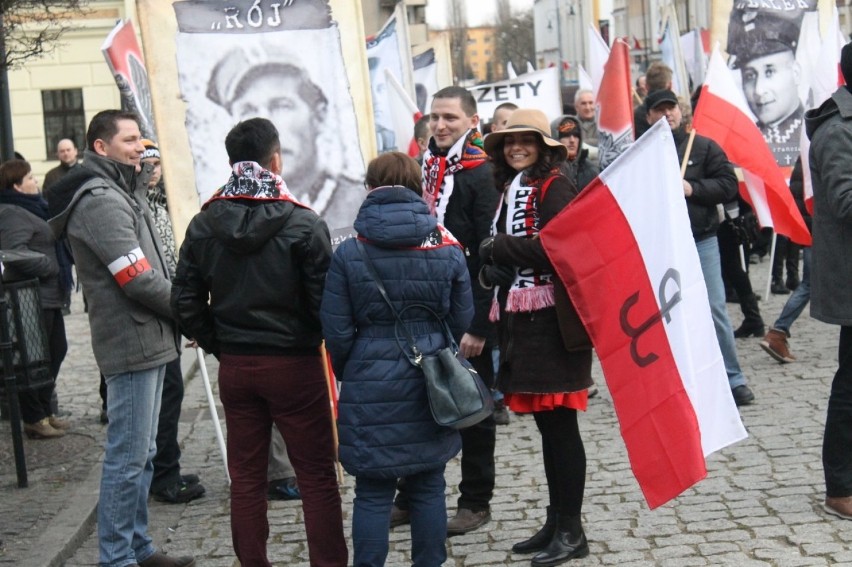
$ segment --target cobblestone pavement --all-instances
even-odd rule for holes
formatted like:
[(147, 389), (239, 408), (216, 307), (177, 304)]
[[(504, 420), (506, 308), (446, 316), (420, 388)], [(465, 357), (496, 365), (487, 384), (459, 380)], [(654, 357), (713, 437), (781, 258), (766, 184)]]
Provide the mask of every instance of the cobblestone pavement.
[[(836, 363), (838, 329), (810, 319), (806, 312), (794, 326), (791, 347), (799, 362), (782, 366), (766, 356), (754, 338), (737, 340), (741, 363), (758, 399), (741, 412), (750, 438), (709, 457), (709, 477), (667, 505), (649, 511), (631, 473), (609, 393), (597, 366), (594, 371), (601, 391), (580, 419), (589, 464), (583, 515), (592, 555), (571, 565), (668, 566), (717, 565), (769, 566), (852, 565), (852, 523), (826, 515), (821, 508), (824, 491), (820, 452), (827, 398)], [(73, 567), (97, 564), (97, 548), (92, 519), (97, 493), (103, 426), (98, 424), (97, 372), (92, 361), (85, 318), (77, 304), (68, 320), (70, 351), (59, 381), (61, 404), (72, 412), (73, 432), (65, 440), (26, 442), (29, 464), (29, 489), (16, 488), (8, 422), (0, 423), (0, 534), (5, 546), (0, 565), (63, 565)], [(188, 378), (181, 428), (184, 471), (200, 473), (208, 495), (187, 505), (150, 504), (151, 532), (157, 544), (171, 554), (194, 554), (203, 567), (229, 567), (235, 564), (230, 538), (228, 490), (202, 383), (197, 373)], [(529, 556), (512, 555), (510, 546), (539, 528), (547, 498), (537, 432), (531, 417), (513, 415), (510, 425), (497, 428), (497, 488), (492, 504), (492, 521), (479, 531), (449, 539), (447, 564), (451, 566), (529, 565)], [(271, 527), (269, 554), (275, 565), (308, 566), (299, 502), (271, 502), (269, 514)], [(410, 565), (410, 543), (406, 526), (393, 530), (388, 566)], [(771, 296), (760, 303), (761, 312), (770, 324), (778, 314), (787, 296)], [(459, 477), (458, 462), (447, 465), (448, 505), (453, 511)], [(347, 535), (350, 531), (353, 479), (347, 476), (342, 489)], [(762, 288), (769, 262), (754, 266), (753, 281)], [(742, 318), (737, 305), (728, 305), (735, 327)], [(215, 389), (216, 363), (208, 356), (208, 365)], [(193, 353), (184, 353), (185, 368), (192, 362)]]

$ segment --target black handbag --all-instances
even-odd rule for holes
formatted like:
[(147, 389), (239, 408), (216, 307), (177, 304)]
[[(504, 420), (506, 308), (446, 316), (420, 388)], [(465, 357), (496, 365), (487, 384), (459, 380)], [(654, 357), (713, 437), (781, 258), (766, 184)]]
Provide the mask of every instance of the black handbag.
[[(485, 419), (493, 413), (493, 399), (490, 391), (469, 362), (459, 354), (457, 346), (447, 322), (425, 304), (414, 304), (406, 306), (399, 312), (395, 309), (378, 274), (373, 265), (362, 242), (357, 240), (357, 246), (360, 254), (381, 295), (395, 317), (396, 338), (401, 350), (412, 365), (422, 370), (425, 380), (430, 409), (436, 424), (443, 426), (458, 429), (469, 427)], [(424, 355), (417, 346), (412, 336), (399, 315), (409, 309), (421, 309), (428, 312), (440, 322), (448, 345), (434, 354)], [(409, 346), (406, 350), (399, 335), (400, 327)]]

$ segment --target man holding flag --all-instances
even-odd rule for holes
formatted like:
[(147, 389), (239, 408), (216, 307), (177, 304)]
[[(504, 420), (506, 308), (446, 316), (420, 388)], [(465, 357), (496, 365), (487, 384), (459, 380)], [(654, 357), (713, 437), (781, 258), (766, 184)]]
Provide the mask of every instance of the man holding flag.
[[(847, 86), (840, 86), (832, 96), (817, 109), (809, 110), (805, 116), (805, 126), (811, 145), (809, 154), (814, 198), (811, 297), (811, 315), (827, 323), (841, 325), (838, 354), (839, 365), (833, 381), (828, 404), (822, 456), (826, 486), (824, 508), (828, 513), (852, 521), (852, 374), (852, 290), (849, 285), (852, 275), (852, 263), (849, 258), (849, 251), (852, 247), (852, 169), (848, 155), (852, 148), (852, 94)], [(847, 85), (852, 84), (852, 44), (846, 44), (841, 51), (840, 68)]]
[(754, 394), (748, 386), (737, 357), (732, 327), (727, 312), (719, 249), (716, 235), (720, 224), (717, 206), (735, 199), (738, 191), (737, 179), (732, 166), (723, 150), (712, 140), (693, 133), (687, 134), (682, 124), (682, 115), (676, 94), (669, 90), (651, 92), (644, 101), (649, 125), (666, 118), (671, 128), (679, 159), (682, 165), (682, 183), (691, 225), (707, 290), (716, 333), (734, 399), (738, 406), (751, 404), (754, 400)]

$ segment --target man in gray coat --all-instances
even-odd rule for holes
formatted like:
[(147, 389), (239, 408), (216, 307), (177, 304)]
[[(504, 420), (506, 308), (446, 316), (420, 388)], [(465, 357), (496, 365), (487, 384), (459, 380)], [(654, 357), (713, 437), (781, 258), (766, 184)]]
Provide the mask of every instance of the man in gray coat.
[[(813, 243), (811, 259), (811, 315), (822, 321), (841, 326), (838, 351), (839, 365), (833, 380), (828, 405), (822, 455), (826, 487), (825, 512), (852, 521), (852, 393), (852, 288), (848, 285), (852, 278), (852, 259), (848, 253), (852, 248), (852, 162), (848, 159), (852, 148), (852, 93), (847, 86), (842, 86), (818, 108), (808, 111), (805, 116), (806, 131), (811, 141), (810, 160), (814, 196), (813, 227)], [(852, 84), (852, 44), (846, 44), (841, 51), (841, 70), (847, 85)]]
[(106, 379), (109, 418), (98, 509), (99, 566), (106, 567), (136, 565), (144, 567), (186, 567), (196, 565), (193, 557), (173, 558), (157, 551), (147, 531), (147, 500), (152, 477), (156, 435), (165, 365), (177, 356), (177, 336), (169, 304), (171, 287), (164, 257), (145, 198), (150, 166), (142, 173), (141, 158), (144, 148), (136, 115), (109, 109), (94, 116), (88, 128), (84, 166), (60, 180), (54, 188), (52, 228), (56, 237), (67, 235), (88, 304), (93, 350), (99, 369)]

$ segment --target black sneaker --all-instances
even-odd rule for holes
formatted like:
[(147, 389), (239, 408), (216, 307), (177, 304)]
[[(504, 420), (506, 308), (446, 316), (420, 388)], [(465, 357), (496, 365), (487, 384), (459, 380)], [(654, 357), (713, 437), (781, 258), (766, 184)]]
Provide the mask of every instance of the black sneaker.
[(181, 481), (169, 487), (155, 491), (151, 490), (151, 494), (156, 501), (174, 504), (184, 504), (201, 497), (205, 494), (205, 489), (200, 483), (192, 484), (188, 484)]
[(755, 397), (753, 393), (750, 388), (746, 385), (741, 385), (733, 388), (732, 392), (735, 402), (737, 406), (742, 406), (749, 405), (754, 402)]
[(269, 482), (268, 491), (267, 495), (269, 500), (281, 500), (285, 501), (296, 500), (300, 500), (301, 496), (295, 476), (287, 478)]

